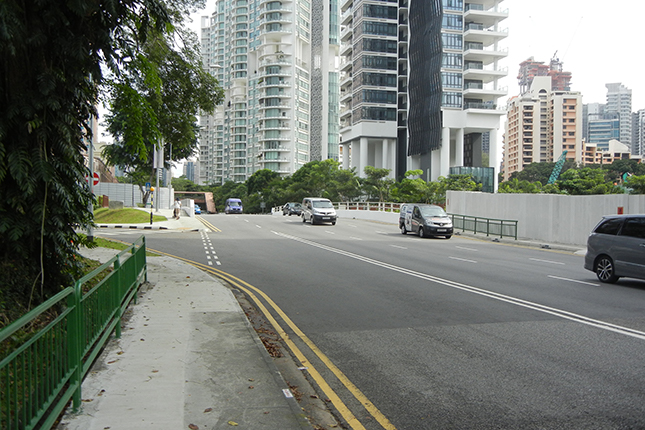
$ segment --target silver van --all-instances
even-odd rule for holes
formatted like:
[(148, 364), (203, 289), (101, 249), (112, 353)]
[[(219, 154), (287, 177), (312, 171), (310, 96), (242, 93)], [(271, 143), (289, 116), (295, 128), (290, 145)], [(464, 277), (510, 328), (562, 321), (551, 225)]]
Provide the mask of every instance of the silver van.
[(409, 232), (417, 234), (421, 237), (434, 236), (442, 236), (449, 240), (453, 234), (453, 226), (451, 218), (447, 214), (442, 207), (436, 205), (426, 204), (403, 204), (400, 210), (399, 227), (402, 234), (406, 234)]
[(335, 226), (337, 219), (337, 214), (330, 199), (323, 198), (309, 197), (303, 199), (302, 204), (302, 215), (301, 213), (303, 223), (308, 221), (313, 225), (319, 223), (326, 223), (328, 222)]

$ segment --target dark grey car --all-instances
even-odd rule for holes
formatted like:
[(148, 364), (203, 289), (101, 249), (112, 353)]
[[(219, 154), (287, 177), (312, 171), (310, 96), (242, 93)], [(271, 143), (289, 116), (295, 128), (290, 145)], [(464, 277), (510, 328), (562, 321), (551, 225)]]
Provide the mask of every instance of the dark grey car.
[(587, 241), (587, 250), (585, 258), (584, 268), (595, 272), (600, 282), (614, 283), (621, 277), (627, 277), (645, 279), (645, 215), (614, 215), (604, 217), (593, 230)]
[(283, 216), (287, 215), (291, 216), (292, 215), (301, 215), (302, 211), (302, 208), (300, 203), (293, 202), (289, 202), (289, 203), (284, 204), (282, 208), (283, 212)]

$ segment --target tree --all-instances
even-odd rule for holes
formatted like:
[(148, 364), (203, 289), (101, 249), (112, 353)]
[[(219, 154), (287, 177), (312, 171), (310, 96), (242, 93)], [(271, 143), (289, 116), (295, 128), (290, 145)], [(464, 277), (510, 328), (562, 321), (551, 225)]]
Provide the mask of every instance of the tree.
[(626, 187), (631, 189), (630, 194), (645, 194), (645, 175), (641, 176), (632, 175), (628, 177), (625, 183)]
[(624, 192), (612, 183), (607, 181), (604, 170), (586, 167), (581, 169), (571, 169), (560, 175), (560, 179), (556, 182), (560, 190), (565, 192), (570, 195), (616, 194)]
[(0, 1), (0, 163), (0, 228), (2, 280), (24, 274), (31, 281), (16, 288), (36, 302), (68, 285), (78, 268), (77, 250), (82, 241), (75, 231), (76, 227), (89, 225), (92, 221), (90, 209), (93, 198), (84, 177), (88, 174), (83, 154), (91, 137), (90, 119), (97, 114), (96, 107), (103, 82), (103, 67), (117, 71), (125, 54), (137, 48), (153, 30), (158, 31), (170, 24), (170, 17), (164, 5), (158, 0), (125, 0), (106, 2), (61, 2), (57, 0)]
[(363, 191), (367, 194), (369, 199), (372, 200), (378, 199), (379, 202), (385, 202), (389, 197), (389, 193), (390, 189), (395, 182), (395, 181), (387, 176), (390, 174), (390, 169), (373, 167), (368, 165), (363, 169), (367, 177), (363, 179)]
[(542, 185), (539, 181), (535, 182), (530, 182), (526, 180), (521, 180), (521, 181), (516, 178), (513, 178), (508, 181), (499, 184), (498, 191), (500, 193), (541, 193)]
[(108, 130), (113, 135), (114, 143), (105, 147), (104, 154), (109, 164), (123, 166), (130, 171), (146, 177), (143, 183), (152, 181), (154, 173), (152, 164), (155, 145), (164, 147), (164, 161), (177, 161), (191, 156), (196, 151), (198, 130), (196, 123), (199, 110), (211, 113), (217, 104), (223, 100), (223, 91), (218, 85), (217, 80), (203, 69), (199, 52), (199, 46), (195, 36), (180, 27), (174, 27), (170, 33), (158, 32), (147, 39), (140, 52), (135, 52), (125, 68), (110, 79), (110, 113), (106, 119)]
[(201, 191), (202, 187), (190, 180), (185, 178), (185, 176), (180, 177), (172, 179), (172, 184), (173, 188), (177, 191)]
[[(521, 171), (512, 173), (509, 179), (525, 180), (529, 182), (539, 182), (542, 184), (547, 184), (549, 180), (556, 163), (552, 162), (540, 162), (536, 163), (532, 163), (524, 167)], [(572, 160), (566, 160), (562, 169), (561, 174), (570, 169), (576, 167), (576, 162)]]
[(406, 171), (403, 179), (392, 187), (391, 195), (396, 202), (428, 202), (429, 194), (429, 190), (428, 183), (419, 177), (424, 173), (421, 169)]

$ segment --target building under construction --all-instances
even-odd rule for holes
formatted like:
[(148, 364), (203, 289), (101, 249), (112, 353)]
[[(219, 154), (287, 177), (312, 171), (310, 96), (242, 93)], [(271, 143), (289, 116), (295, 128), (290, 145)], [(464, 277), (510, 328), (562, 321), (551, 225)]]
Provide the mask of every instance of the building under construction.
[(518, 82), (521, 94), (528, 92), (535, 76), (551, 76), (552, 91), (570, 91), (571, 72), (567, 72), (563, 71), (563, 63), (554, 55), (548, 66), (543, 62), (535, 61), (533, 56), (529, 58), (520, 64), (520, 69), (518, 75)]

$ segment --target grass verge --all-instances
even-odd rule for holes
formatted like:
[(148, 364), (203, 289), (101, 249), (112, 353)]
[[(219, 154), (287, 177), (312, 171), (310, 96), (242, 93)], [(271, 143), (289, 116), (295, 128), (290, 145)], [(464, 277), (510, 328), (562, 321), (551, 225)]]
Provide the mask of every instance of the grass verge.
[[(129, 224), (133, 224), (150, 223), (150, 213), (142, 210), (129, 208), (119, 209), (99, 208), (94, 211), (94, 221), (97, 223), (109, 223), (114, 224), (118, 223)], [(157, 215), (153, 215), (153, 223), (156, 222), (167, 221), (166, 216)]]

